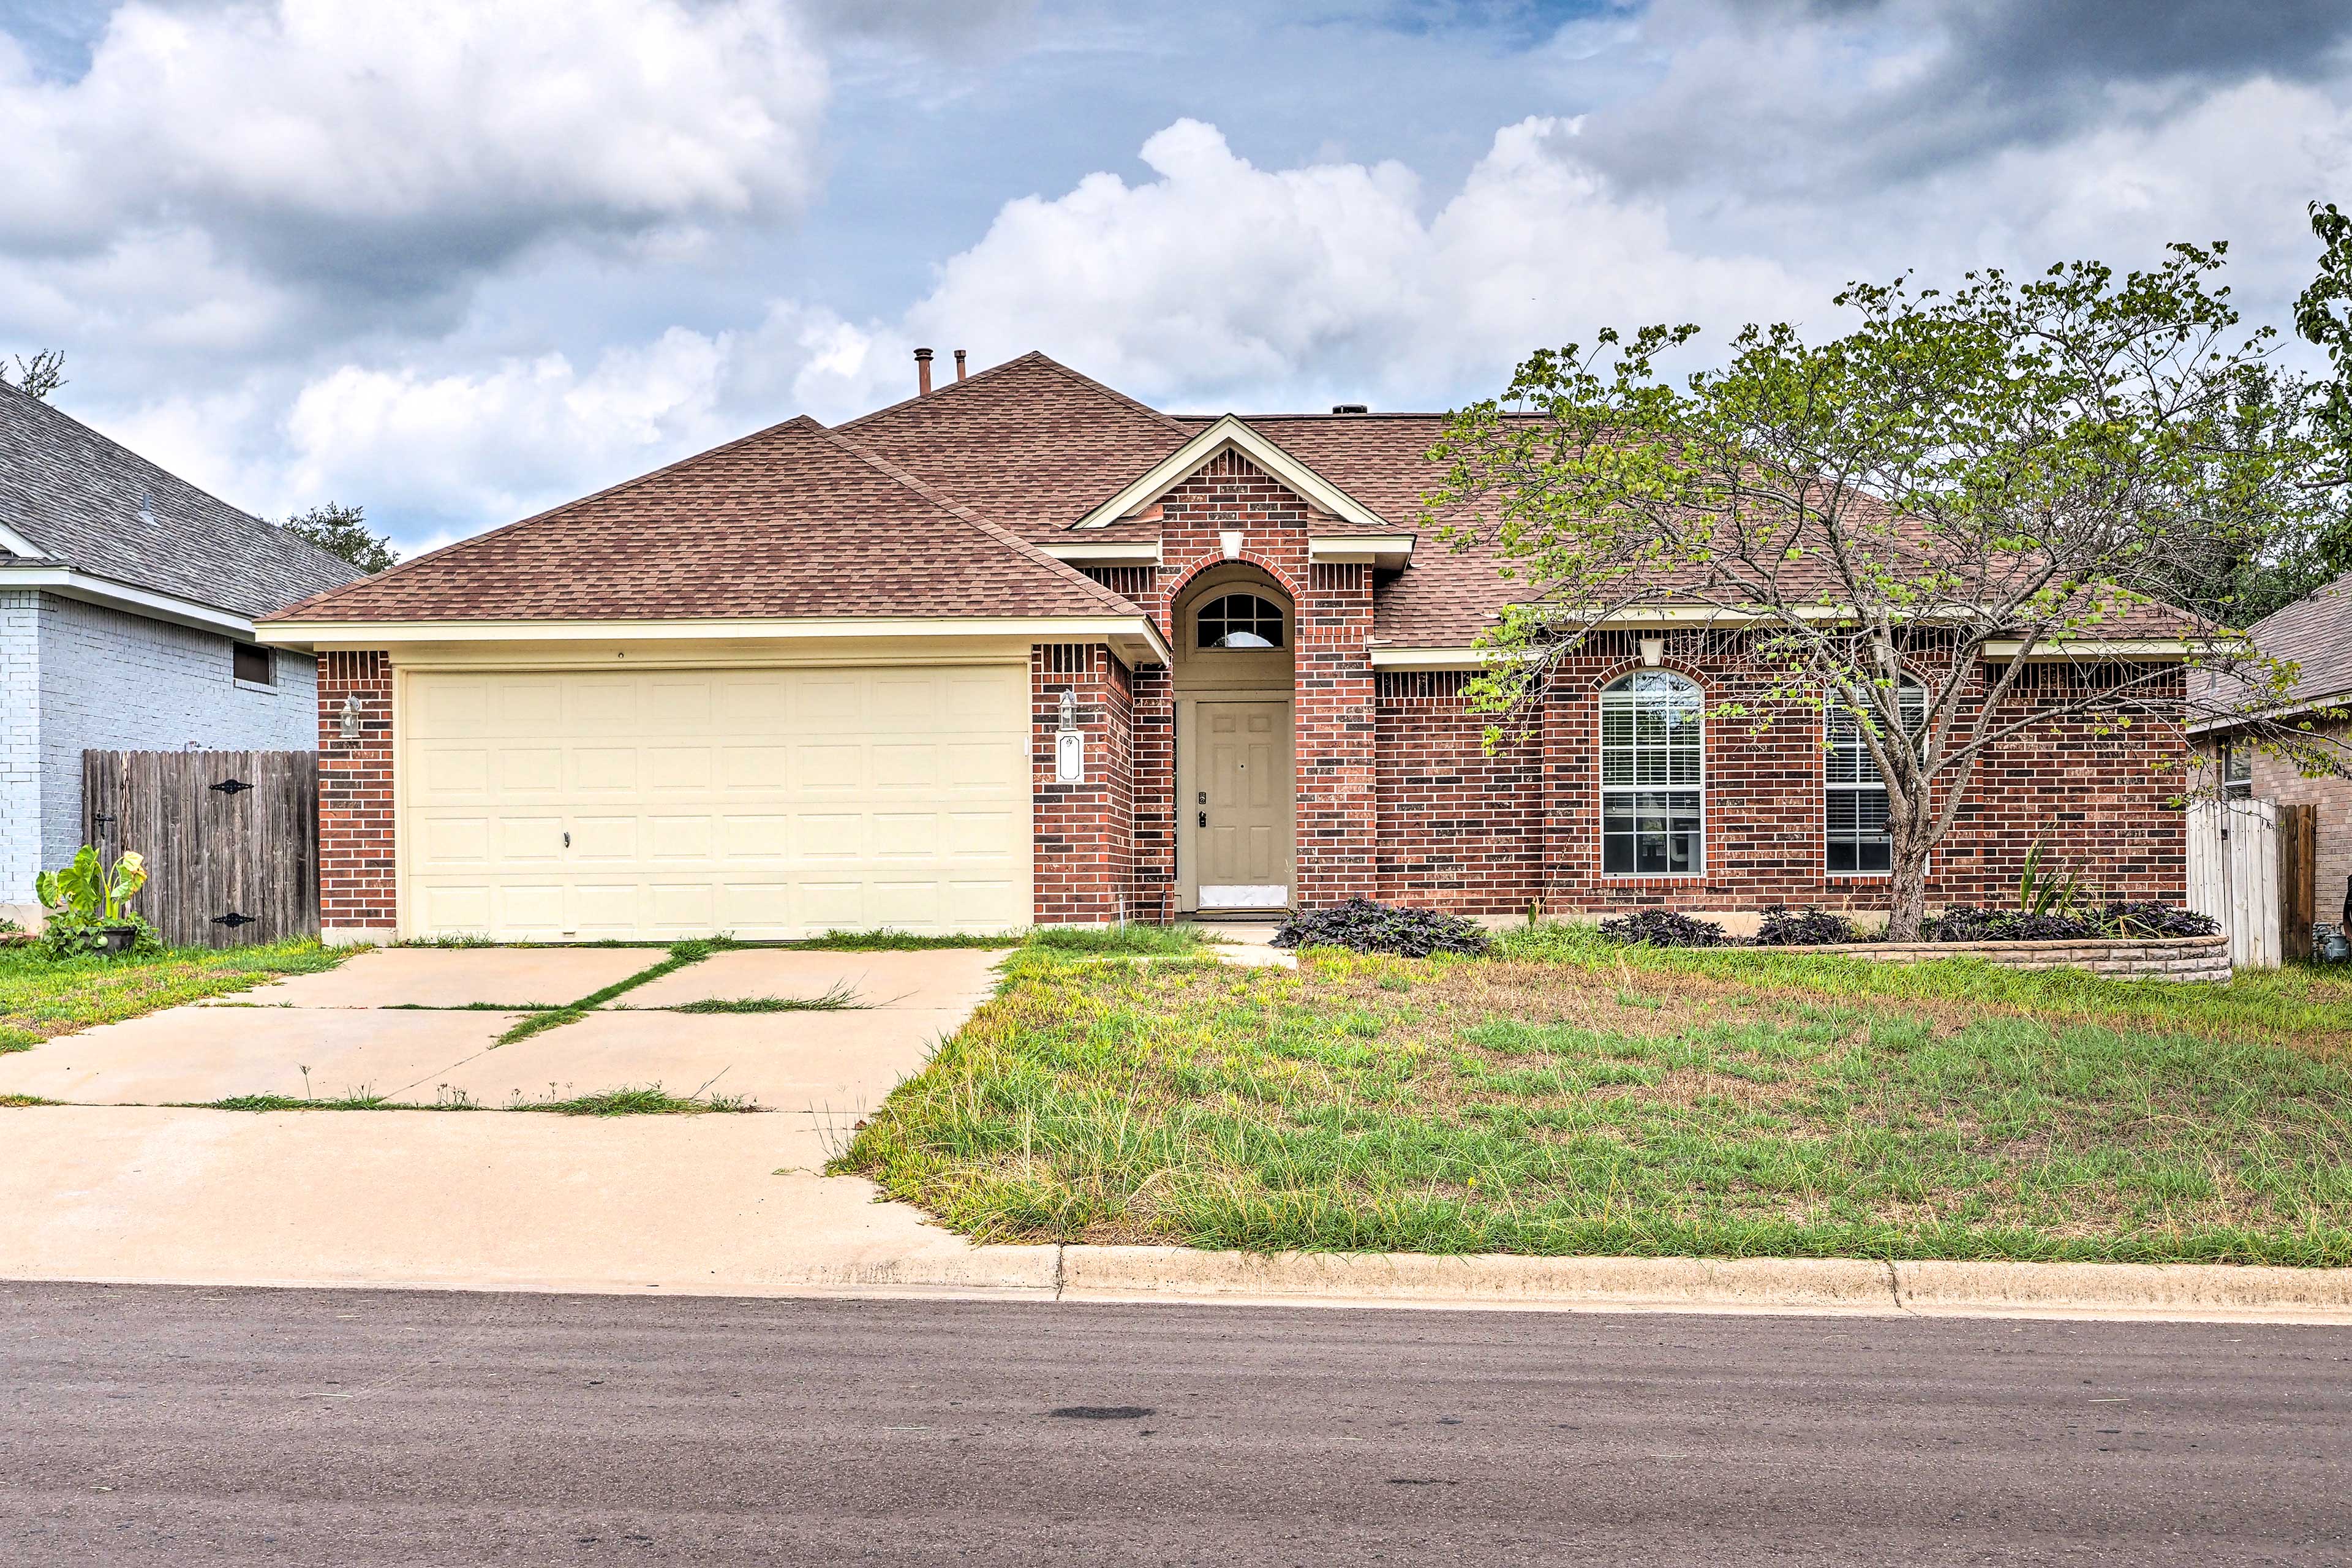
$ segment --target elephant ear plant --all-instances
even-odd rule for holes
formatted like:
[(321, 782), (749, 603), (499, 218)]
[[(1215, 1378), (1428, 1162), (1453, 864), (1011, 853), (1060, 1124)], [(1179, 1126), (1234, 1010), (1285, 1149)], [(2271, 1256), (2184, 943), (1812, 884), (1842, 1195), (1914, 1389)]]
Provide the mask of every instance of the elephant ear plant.
[(109, 868), (91, 846), (84, 845), (66, 868), (38, 874), (35, 891), (46, 912), (42, 943), (51, 958), (62, 958), (102, 951), (111, 952), (156, 951), (161, 945), (149, 923), (127, 907), (148, 879), (142, 857), (135, 851), (124, 854)]

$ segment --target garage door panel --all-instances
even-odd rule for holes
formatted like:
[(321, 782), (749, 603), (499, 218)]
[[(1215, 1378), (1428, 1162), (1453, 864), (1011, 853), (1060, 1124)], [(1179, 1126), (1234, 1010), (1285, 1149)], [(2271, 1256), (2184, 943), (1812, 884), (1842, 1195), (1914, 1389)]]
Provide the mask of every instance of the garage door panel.
[(459, 931), (531, 939), (656, 938), (728, 930), (748, 938), (803, 936), (838, 927), (1000, 930), (1029, 918), (1029, 699), (1026, 669), (1011, 666), (865, 670), (604, 671), (549, 675), (413, 673), (404, 677), (401, 838), (412, 934)]

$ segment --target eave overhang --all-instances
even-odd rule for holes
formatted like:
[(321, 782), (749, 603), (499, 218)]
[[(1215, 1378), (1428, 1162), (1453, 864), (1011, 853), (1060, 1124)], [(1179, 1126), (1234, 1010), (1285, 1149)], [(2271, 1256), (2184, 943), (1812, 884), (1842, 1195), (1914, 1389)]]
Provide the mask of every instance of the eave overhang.
[(105, 607), (241, 639), (256, 637), (256, 623), (236, 613), (174, 595), (117, 582), (55, 563), (0, 566), (0, 589), (36, 589)]
[(260, 641), (303, 651), (381, 648), (388, 646), (475, 643), (526, 644), (843, 639), (902, 637), (1026, 639), (1036, 642), (1104, 642), (1129, 666), (1167, 664), (1172, 656), (1165, 639), (1147, 616), (1105, 616), (898, 617), (834, 616), (632, 620), (268, 621), (254, 628)]
[(1410, 563), (1417, 536), (1406, 532), (1362, 535), (1321, 535), (1309, 539), (1309, 560), (1316, 563), (1369, 563), (1380, 570), (1401, 570)]
[(1097, 567), (1157, 565), (1162, 559), (1160, 544), (1156, 541), (1128, 542), (1109, 541), (1080, 542), (1073, 543), (1051, 542), (1034, 544), (1034, 548), (1052, 558), (1075, 567)]

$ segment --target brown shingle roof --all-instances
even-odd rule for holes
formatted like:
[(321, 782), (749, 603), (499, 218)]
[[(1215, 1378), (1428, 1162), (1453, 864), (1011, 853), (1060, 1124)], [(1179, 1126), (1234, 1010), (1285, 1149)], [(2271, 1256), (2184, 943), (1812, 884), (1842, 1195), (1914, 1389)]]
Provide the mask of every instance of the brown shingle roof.
[(803, 416), (551, 510), (412, 560), (381, 574), (311, 598), (272, 618), (308, 621), (690, 619), (825, 616), (1137, 615), (1134, 605), (846, 438)]
[[(839, 427), (845, 435), (931, 485), (1033, 541), (1050, 540), (1191, 437), (1193, 428), (1033, 352), (935, 391), (866, 415)], [(1089, 534), (1094, 538), (1153, 538), (1156, 526), (1128, 523)]]
[(2261, 655), (2297, 665), (2291, 695), (2297, 702), (2318, 702), (2352, 693), (2352, 574), (2347, 574), (2277, 611), (2250, 627), (2247, 634)]

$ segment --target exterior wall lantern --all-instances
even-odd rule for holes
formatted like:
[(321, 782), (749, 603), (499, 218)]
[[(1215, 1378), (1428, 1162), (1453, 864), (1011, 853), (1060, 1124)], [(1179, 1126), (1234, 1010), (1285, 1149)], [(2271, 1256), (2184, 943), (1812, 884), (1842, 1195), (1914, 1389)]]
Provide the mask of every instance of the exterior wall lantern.
[(1067, 784), (1082, 783), (1084, 779), (1084, 735), (1077, 726), (1077, 710), (1075, 690), (1065, 689), (1060, 694), (1058, 705), (1058, 728), (1055, 736), (1055, 763), (1057, 782)]
[(346, 742), (355, 742), (361, 738), (364, 707), (356, 692), (346, 695), (340, 715), (340, 728), (341, 739)]

